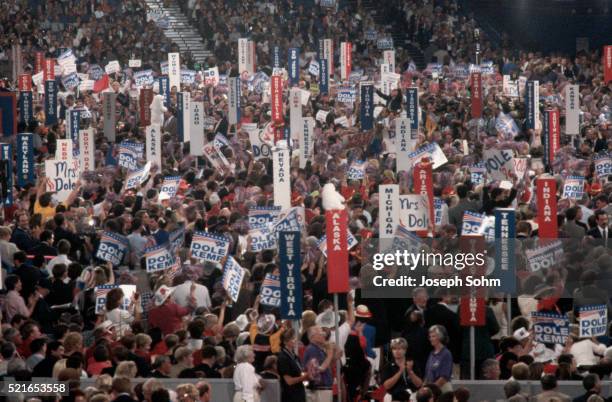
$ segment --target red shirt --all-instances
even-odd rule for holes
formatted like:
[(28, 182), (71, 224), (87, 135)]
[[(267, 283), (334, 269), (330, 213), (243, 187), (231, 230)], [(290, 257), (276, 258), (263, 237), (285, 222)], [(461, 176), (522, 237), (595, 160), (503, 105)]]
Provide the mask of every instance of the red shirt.
[(153, 328), (157, 327), (161, 329), (163, 335), (171, 334), (178, 330), (182, 327), (182, 317), (189, 314), (190, 310), (184, 307), (180, 306), (173, 302), (170, 302), (153, 308), (149, 311), (148, 318), (149, 327)]

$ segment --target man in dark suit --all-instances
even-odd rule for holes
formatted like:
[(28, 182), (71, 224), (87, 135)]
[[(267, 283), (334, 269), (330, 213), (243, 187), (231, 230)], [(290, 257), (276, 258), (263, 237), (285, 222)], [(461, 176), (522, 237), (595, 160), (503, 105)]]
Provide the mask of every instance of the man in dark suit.
[(457, 229), (457, 233), (460, 234), (462, 226), (463, 220), (464, 211), (479, 212), (480, 208), (477, 202), (471, 200), (467, 198), (468, 192), (468, 188), (465, 184), (460, 184), (456, 186), (456, 191), (459, 198), (459, 202), (454, 206), (449, 209), (448, 213), (449, 219), (449, 223), (455, 225)]
[(53, 232), (48, 230), (44, 230), (39, 237), (40, 243), (35, 246), (27, 251), (30, 254), (35, 256), (39, 255), (44, 257), (45, 256), (57, 256), (57, 249), (52, 246), (53, 242)]
[(39, 269), (29, 264), (27, 260), (27, 256), (22, 250), (14, 254), (14, 267), (16, 267), (15, 274), (19, 277), (22, 284), (21, 296), (27, 301), (30, 296), (34, 293), (36, 286), (43, 275), (41, 273)]
[(168, 107), (166, 112), (164, 112), (164, 121), (162, 129), (163, 133), (169, 133), (172, 139), (177, 139), (178, 131), (178, 123), (177, 119), (175, 115), (176, 114), (174, 108)]
[(586, 391), (586, 393), (579, 396), (573, 399), (573, 402), (586, 402), (591, 395), (599, 395), (601, 391), (601, 383), (599, 377), (595, 374), (587, 374), (582, 380), (582, 384)]
[(213, 133), (220, 133), (225, 136), (227, 136), (228, 128), (229, 128), (229, 124), (227, 119), (221, 111), (217, 111), (215, 116), (218, 120), (214, 128)]
[(566, 210), (565, 214), (566, 222), (561, 228), (566, 237), (574, 239), (581, 239), (585, 236), (586, 232), (584, 227), (578, 224), (578, 214), (582, 212), (579, 207), (571, 207)]
[(450, 341), (448, 345), (456, 364), (460, 361), (459, 357), (461, 353), (461, 347), (462, 343), (461, 338), (462, 334), (459, 324), (459, 316), (448, 307), (452, 300), (450, 293), (446, 288), (438, 288), (435, 294), (437, 302), (426, 310), (425, 320), (427, 329), (434, 325), (441, 325), (445, 327), (449, 336)]
[(600, 209), (595, 212), (595, 219), (597, 226), (587, 232), (587, 235), (591, 237), (597, 245), (601, 245), (605, 247), (612, 247), (612, 243), (609, 239), (610, 231), (608, 225), (608, 216), (605, 211)]
[(28, 214), (24, 212), (17, 217), (17, 227), (13, 231), (11, 237), (10, 242), (14, 243), (19, 249), (24, 251), (34, 247), (37, 243), (36, 239), (32, 235), (30, 229), (30, 225), (29, 218)]

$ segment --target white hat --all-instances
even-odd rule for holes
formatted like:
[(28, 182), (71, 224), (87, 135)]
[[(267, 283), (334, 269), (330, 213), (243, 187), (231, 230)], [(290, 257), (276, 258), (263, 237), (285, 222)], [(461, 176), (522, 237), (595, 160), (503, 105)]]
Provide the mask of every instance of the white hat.
[(276, 317), (272, 314), (264, 314), (258, 318), (257, 325), (258, 332), (265, 334), (271, 331), (273, 328), (276, 321)]
[(167, 285), (163, 285), (155, 292), (154, 301), (155, 305), (157, 306), (161, 306), (168, 298), (173, 293), (174, 289), (174, 288), (166, 286)]
[(247, 327), (249, 323), (248, 319), (245, 314), (241, 314), (235, 319), (234, 323), (237, 325), (241, 332), (245, 330)]
[(513, 337), (520, 342), (521, 341), (528, 338), (530, 335), (529, 331), (526, 328), (522, 327), (513, 332)]
[(98, 325), (95, 329), (101, 329), (106, 331), (110, 331), (114, 326), (115, 324), (111, 321), (109, 320), (105, 320), (105, 321)]
[(335, 317), (333, 310), (329, 309), (328, 309), (316, 316), (315, 324), (323, 328), (333, 328), (335, 325), (335, 321), (334, 317)]

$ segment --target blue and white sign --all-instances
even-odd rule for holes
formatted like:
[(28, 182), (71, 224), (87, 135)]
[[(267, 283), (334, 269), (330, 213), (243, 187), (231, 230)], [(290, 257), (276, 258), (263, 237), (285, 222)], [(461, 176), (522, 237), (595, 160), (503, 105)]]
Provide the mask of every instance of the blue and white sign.
[(563, 194), (562, 198), (574, 200), (581, 200), (584, 194), (585, 180), (584, 176), (569, 176), (564, 180), (563, 190)]
[(227, 238), (221, 235), (204, 232), (195, 232), (192, 239), (191, 248), (191, 256), (200, 260), (215, 263), (220, 263), (228, 254), (230, 242)]
[(319, 59), (319, 87), (320, 93), (324, 94), (329, 93), (329, 80), (328, 59)]
[(338, 90), (337, 94), (337, 98), (336, 98), (338, 102), (350, 104), (355, 102), (357, 97), (357, 91), (355, 88), (347, 87), (340, 87)]
[(8, 161), (7, 165), (7, 169), (6, 176), (2, 178), (2, 183), (5, 187), (5, 188), (6, 198), (3, 199), (3, 205), (8, 206), (13, 205), (13, 177), (12, 148), (12, 144), (8, 143), (2, 143), (0, 146), (1, 157), (0, 160), (4, 161)]
[(169, 78), (166, 76), (161, 76), (163, 77), (158, 77), (159, 93), (159, 94), (164, 96), (164, 106), (169, 106), (171, 102), (170, 95), (170, 89)]
[(145, 255), (146, 267), (147, 273), (152, 273), (165, 270), (171, 267), (174, 263), (175, 259), (172, 253), (164, 246), (160, 245), (155, 247), (144, 249)]
[(514, 209), (501, 209), (499, 208), (494, 210), (495, 218), (495, 274), (496, 278), (500, 279), (504, 292), (511, 293), (515, 291), (516, 285), (516, 265), (515, 250), (516, 228), (516, 214)]
[(144, 148), (144, 144), (140, 143), (126, 142), (122, 142), (119, 147), (119, 158), (118, 165), (126, 168), (131, 171), (138, 169), (138, 160), (143, 158)]
[(532, 312), (531, 315), (536, 343), (549, 344), (565, 345), (566, 341), (570, 334), (570, 326), (568, 316), (541, 312)]
[(281, 303), (281, 289), (280, 278), (279, 276), (268, 273), (265, 277), (261, 285), (260, 292), (260, 304), (263, 305), (273, 307), (280, 307)]
[(116, 267), (120, 265), (128, 248), (128, 241), (126, 237), (122, 235), (110, 232), (104, 232), (101, 238), (96, 254), (96, 258), (112, 263)]
[(223, 287), (232, 300), (232, 301), (236, 302), (238, 299), (242, 282), (244, 278), (244, 270), (235, 260), (232, 256), (229, 256), (224, 266), (222, 281)]
[(360, 114), (361, 130), (365, 131), (373, 129), (374, 125), (374, 85), (371, 83), (364, 84), (361, 85), (360, 92)]
[(267, 207), (249, 207), (248, 218), (249, 226), (251, 229), (272, 224), (277, 218), (281, 210), (281, 206), (271, 206)]
[(462, 236), (469, 235), (477, 235), (482, 234), (482, 228), (486, 215), (473, 212), (469, 211), (464, 211), (462, 227), (461, 234)]
[(181, 178), (180, 176), (168, 176), (170, 177), (165, 177), (160, 190), (158, 199), (161, 200), (170, 199), (176, 196)]
[(150, 69), (146, 70), (140, 71), (134, 73), (133, 75), (134, 81), (135, 86), (138, 88), (142, 88), (146, 86), (151, 86), (154, 84), (154, 80), (153, 71)]
[(583, 306), (578, 309), (579, 329), (579, 338), (588, 338), (592, 337), (603, 336), (607, 334), (608, 315), (607, 317), (608, 310), (606, 305), (593, 305), (589, 306)]
[(19, 98), (19, 122), (24, 123), (28, 123), (32, 120), (33, 116), (32, 104), (33, 100), (31, 91), (21, 91)]
[(57, 85), (55, 81), (47, 80), (45, 83), (44, 108), (45, 108), (45, 126), (50, 126), (58, 123), (58, 114), (57, 109), (58, 103), (58, 92)]
[(276, 234), (267, 226), (262, 226), (249, 230), (248, 236), (250, 247), (251, 252), (259, 252), (265, 250), (272, 249), (276, 249), (277, 245), (276, 238)]

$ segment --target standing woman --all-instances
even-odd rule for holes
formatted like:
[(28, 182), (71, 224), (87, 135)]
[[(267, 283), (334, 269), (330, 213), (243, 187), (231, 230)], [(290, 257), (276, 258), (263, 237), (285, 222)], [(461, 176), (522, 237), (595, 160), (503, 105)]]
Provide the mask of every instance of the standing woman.
[(253, 365), (256, 358), (251, 345), (243, 345), (238, 347), (235, 353), (234, 358), (236, 365), (233, 376), (233, 380), (235, 388), (235, 392), (233, 402), (259, 402), (259, 390), (261, 387), (259, 374), (258, 376)]
[(429, 340), (433, 349), (428, 358), (426, 366), (425, 377), (425, 382), (430, 383), (435, 383), (443, 392), (452, 391), (451, 379), (453, 363), (452, 354), (445, 345), (448, 341), (448, 336), (445, 328), (440, 325), (432, 325), (429, 330)]
[(390, 346), (392, 354), (392, 359), (386, 366), (382, 372), (383, 385), (386, 391), (391, 397), (393, 401), (409, 401), (411, 393), (416, 392), (424, 382), (415, 371), (416, 368), (412, 356), (407, 356), (408, 342), (403, 338), (396, 338), (391, 341)]
[(135, 293), (127, 310), (120, 309), (124, 298), (123, 290), (120, 288), (113, 288), (108, 293), (106, 299), (106, 307), (105, 320), (110, 320), (116, 329), (116, 336), (121, 337), (131, 330), (131, 324), (135, 321), (141, 320), (140, 319), (142, 308), (138, 299), (138, 294)]
[(296, 331), (292, 328), (288, 328), (281, 336), (281, 350), (278, 355), (278, 361), (277, 366), (281, 381), (281, 402), (306, 402), (306, 394), (303, 382), (308, 380), (308, 375), (303, 370), (299, 359), (295, 354), (296, 346), (297, 342), (296, 337)]
[(342, 368), (343, 379), (345, 384), (349, 402), (368, 400), (367, 393), (371, 375), (371, 363), (366, 357), (365, 351), (360, 342), (360, 336), (352, 334), (347, 337), (344, 350), (346, 358), (346, 363)]

